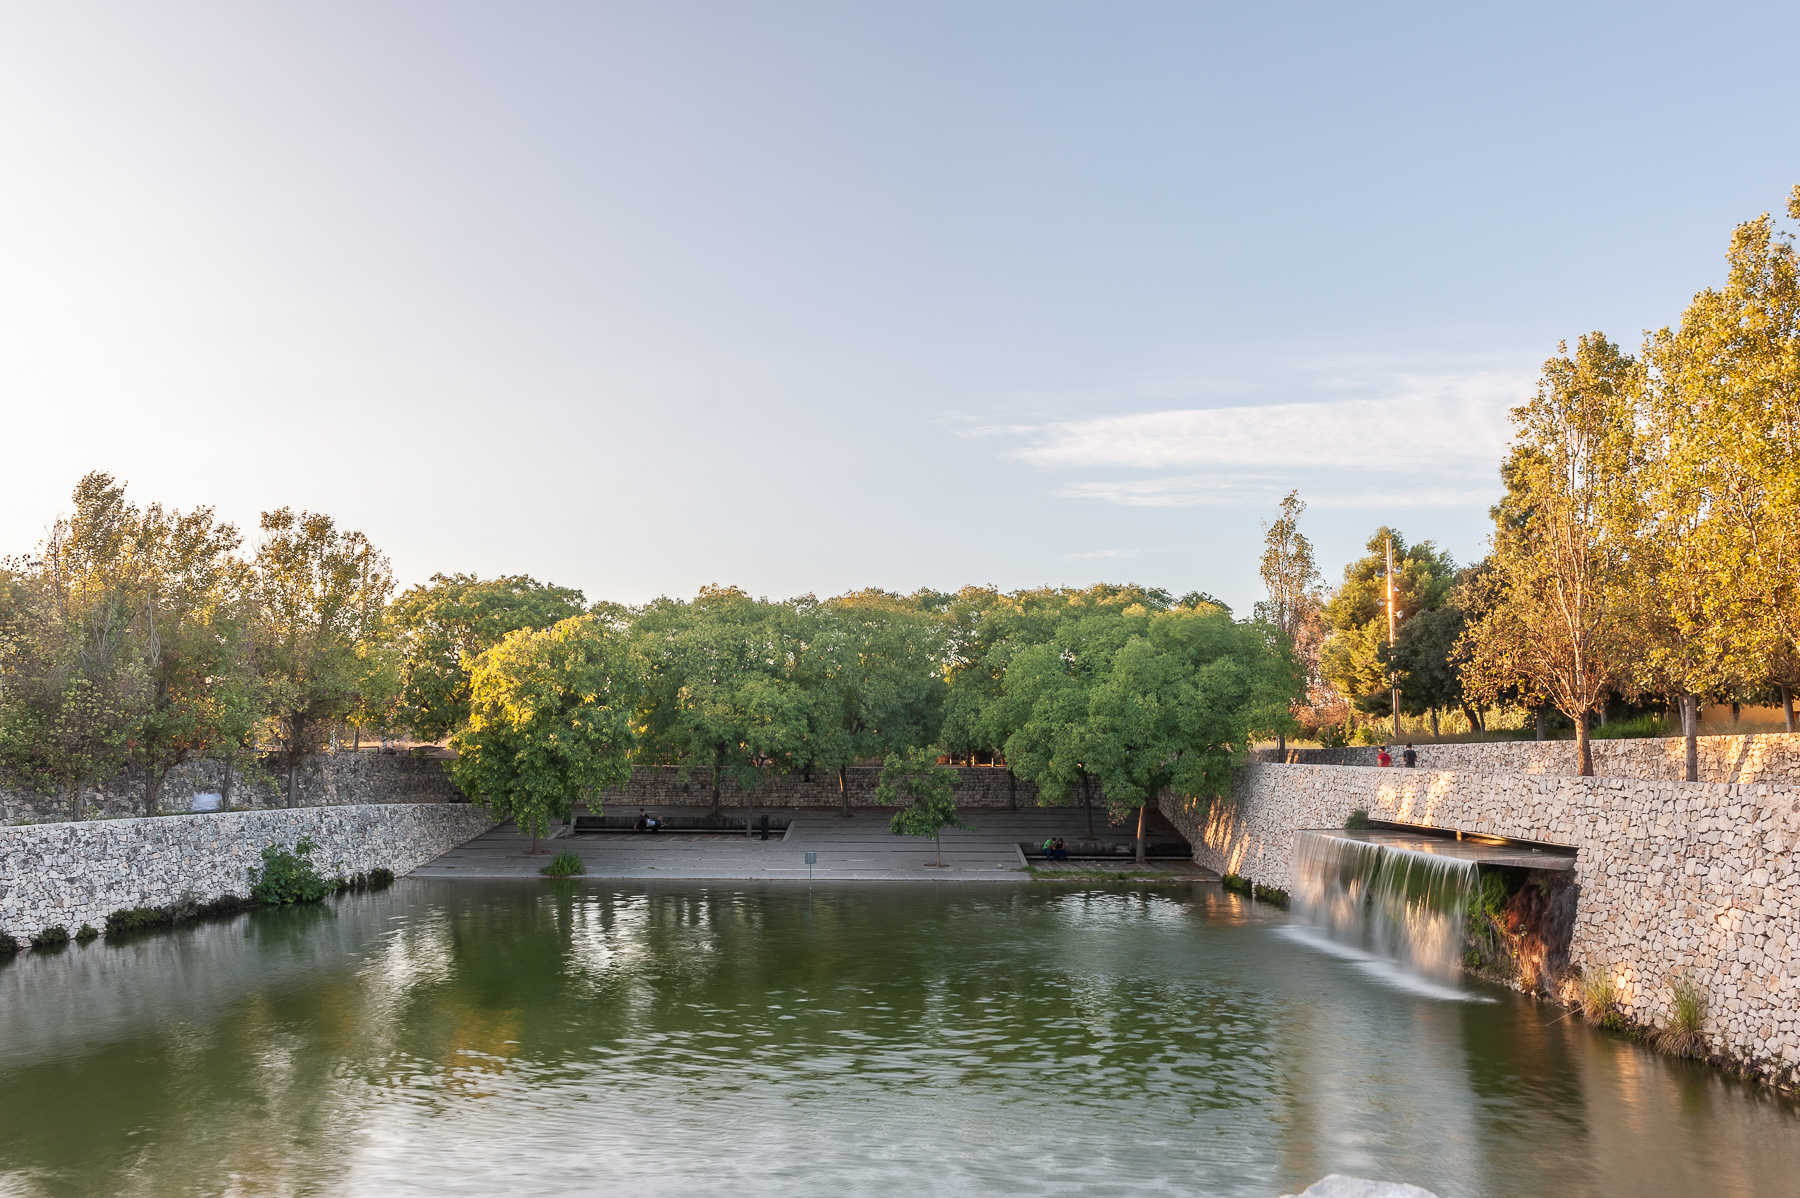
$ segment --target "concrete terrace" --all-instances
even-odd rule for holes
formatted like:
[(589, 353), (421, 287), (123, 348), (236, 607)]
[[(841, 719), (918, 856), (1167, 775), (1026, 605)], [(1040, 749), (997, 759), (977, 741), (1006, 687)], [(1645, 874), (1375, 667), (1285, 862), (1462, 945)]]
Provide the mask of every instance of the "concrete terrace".
[[(857, 810), (847, 820), (841, 812), (813, 809), (780, 812), (792, 821), (785, 834), (773, 833), (767, 842), (732, 833), (587, 833), (543, 841), (544, 855), (526, 856), (529, 838), (506, 824), (447, 853), (412, 873), (420, 878), (481, 878), (535, 876), (551, 852), (572, 851), (582, 856), (588, 878), (730, 880), (806, 880), (809, 876), (805, 853), (818, 855), (809, 875), (816, 880), (1018, 881), (1029, 877), (1019, 845), (1059, 835), (1071, 841), (1085, 837), (1085, 815), (1077, 808), (1014, 810), (985, 809), (962, 813), (969, 829), (946, 829), (943, 835), (943, 868), (938, 867), (932, 841), (891, 834), (888, 812)], [(1038, 864), (1042, 872), (1077, 874), (1084, 869), (1132, 870), (1130, 856)], [(1187, 861), (1150, 861), (1147, 872), (1206, 880), (1217, 876)], [(1104, 813), (1097, 816), (1096, 831), (1109, 838), (1124, 839), (1122, 828), (1106, 829)], [(693, 814), (693, 808), (666, 808), (666, 814)]]

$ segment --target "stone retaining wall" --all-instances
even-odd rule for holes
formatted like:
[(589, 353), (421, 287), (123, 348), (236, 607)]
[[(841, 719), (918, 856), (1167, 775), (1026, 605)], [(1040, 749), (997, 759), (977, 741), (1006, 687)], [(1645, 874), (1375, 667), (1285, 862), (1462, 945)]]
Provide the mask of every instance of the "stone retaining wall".
[(1162, 810), (1194, 845), (1199, 864), (1289, 889), (1293, 834), (1299, 828), (1338, 827), (1358, 807), (1378, 819), (1568, 845), (1578, 849), (1575, 877), (1580, 890), (1570, 958), (1582, 971), (1609, 970), (1618, 982), (1624, 1013), (1643, 1024), (1662, 1024), (1669, 1016), (1671, 982), (1685, 974), (1708, 994), (1708, 1032), (1715, 1049), (1757, 1072), (1792, 1086), (1800, 1070), (1800, 795), (1800, 787), (1763, 783), (1733, 784), (1266, 764), (1241, 769), (1230, 798), (1196, 801), (1164, 798)]
[(0, 827), (0, 929), (21, 941), (48, 927), (61, 924), (73, 934), (84, 922), (100, 929), (108, 913), (123, 908), (164, 906), (186, 899), (203, 902), (227, 895), (246, 896), (265, 845), (291, 846), (304, 835), (315, 843), (314, 861), (325, 877), (350, 876), (383, 867), (403, 875), (494, 825), (491, 816), (468, 804), (409, 803), (352, 805)]
[[(1774, 782), (1800, 785), (1800, 732), (1745, 735), (1714, 735), (1698, 737), (1699, 781), (1720, 783)], [(1575, 775), (1578, 764), (1573, 740), (1418, 744), (1421, 768), (1462, 772)], [(1592, 741), (1592, 751), (1596, 776), (1648, 779), (1682, 780), (1685, 770), (1685, 741), (1678, 737)], [(1290, 748), (1284, 760), (1291, 764), (1361, 766), (1377, 766), (1375, 746), (1356, 746), (1332, 749)], [(1258, 750), (1258, 760), (1274, 763), (1275, 750)]]
[[(623, 788), (601, 793), (598, 802), (608, 810), (657, 805), (711, 807), (710, 772), (696, 769), (684, 783), (674, 767), (641, 766), (634, 769), (631, 781)], [(730, 808), (841, 807), (843, 799), (835, 771), (816, 771), (809, 780), (798, 774), (765, 776), (752, 790), (745, 792), (728, 780), (721, 787), (721, 805)], [(959, 808), (1006, 808), (1011, 801), (1023, 808), (1037, 805), (1037, 790), (1032, 783), (1013, 779), (1003, 768), (957, 766), (956, 803)], [(855, 766), (846, 771), (845, 788), (853, 808), (876, 807), (875, 793), (881, 770), (878, 766)], [(1096, 784), (1092, 798), (1097, 807), (1103, 807), (1103, 799)]]

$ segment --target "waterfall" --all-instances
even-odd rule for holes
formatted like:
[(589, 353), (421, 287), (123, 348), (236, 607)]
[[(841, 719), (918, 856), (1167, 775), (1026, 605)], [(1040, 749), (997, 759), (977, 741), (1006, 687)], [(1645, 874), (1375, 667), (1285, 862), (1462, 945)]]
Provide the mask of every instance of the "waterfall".
[(1341, 942), (1397, 961), (1421, 973), (1446, 979), (1454, 974), (1462, 954), (1466, 915), (1476, 884), (1476, 863), (1350, 835), (1297, 831), (1293, 867), (1295, 887), (1291, 897), (1297, 914)]

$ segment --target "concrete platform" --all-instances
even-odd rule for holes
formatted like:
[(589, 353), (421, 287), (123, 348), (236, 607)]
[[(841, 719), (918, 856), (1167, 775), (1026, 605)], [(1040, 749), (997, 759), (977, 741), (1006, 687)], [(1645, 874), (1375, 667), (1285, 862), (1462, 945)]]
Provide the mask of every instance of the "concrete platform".
[[(809, 876), (819, 880), (893, 880), (1018, 881), (1030, 878), (1019, 842), (1035, 843), (1058, 834), (1071, 841), (1085, 835), (1085, 814), (1078, 808), (1041, 808), (1012, 812), (986, 809), (964, 813), (969, 829), (945, 829), (941, 868), (930, 840), (892, 835), (887, 812), (856, 811), (847, 819), (839, 812), (810, 809), (783, 813), (793, 819), (786, 834), (766, 842), (740, 835), (713, 833), (602, 833), (567, 836), (541, 842), (546, 853), (528, 857), (529, 838), (507, 824), (467, 843), (415, 871), (412, 876), (430, 878), (481, 878), (535, 876), (553, 852), (572, 851), (583, 857), (587, 877), (634, 879), (808, 879), (807, 852), (817, 854)], [(1119, 871), (1133, 868), (1129, 856), (1061, 863), (1037, 863), (1041, 872)], [(1188, 862), (1151, 862), (1156, 873), (1210, 876)], [(1105, 826), (1104, 813), (1099, 813), (1096, 830)], [(1125, 830), (1115, 827), (1107, 833), (1121, 837)]]

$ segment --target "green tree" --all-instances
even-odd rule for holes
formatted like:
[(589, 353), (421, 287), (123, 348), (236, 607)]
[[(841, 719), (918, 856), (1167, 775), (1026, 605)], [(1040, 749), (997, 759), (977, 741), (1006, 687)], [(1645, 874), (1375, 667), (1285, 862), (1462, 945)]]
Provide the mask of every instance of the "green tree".
[(447, 736), (468, 721), (472, 661), (515, 629), (542, 629), (584, 612), (585, 602), (581, 591), (542, 582), (523, 574), (484, 579), (466, 573), (436, 574), (427, 583), (408, 588), (395, 599), (387, 613), (400, 647), (398, 717), (417, 737), (434, 742)]
[(954, 769), (938, 764), (939, 751), (936, 747), (913, 748), (886, 756), (876, 791), (876, 801), (883, 805), (902, 805), (891, 819), (890, 830), (893, 834), (933, 838), (936, 849), (936, 864), (942, 868), (941, 833), (944, 827), (968, 827), (958, 818), (954, 801), (956, 777)]
[(124, 487), (103, 473), (90, 473), (75, 488), (72, 514), (58, 520), (34, 561), (13, 563), (8, 570), (6, 632), (0, 644), (0, 755), (11, 772), (29, 784), (67, 798), (71, 819), (81, 819), (85, 791), (119, 771), (128, 760), (133, 736), (143, 720), (147, 690), (144, 597), (133, 557), (138, 550), (140, 512), (125, 500)]
[(1388, 538), (1392, 537), (1394, 612), (1398, 633), (1417, 614), (1441, 608), (1448, 601), (1457, 576), (1453, 559), (1429, 541), (1410, 546), (1399, 531), (1382, 527), (1367, 541), (1365, 556), (1346, 566), (1343, 581), (1323, 610), (1329, 632), (1320, 653), (1320, 671), (1326, 682), (1367, 714), (1385, 713), (1391, 709), (1392, 689), (1401, 682), (1387, 652), (1388, 632), (1386, 551)]
[(627, 639), (591, 615), (568, 618), (545, 630), (516, 629), (473, 664), (468, 723), (452, 737), (456, 755), (451, 771), (458, 785), (499, 818), (511, 820), (532, 834), (531, 854), (552, 822), (566, 821), (576, 801), (594, 802), (599, 792), (628, 782), (635, 741), (631, 723), (640, 698), (640, 681)]
[(646, 683), (640, 718), (644, 761), (675, 766), (683, 780), (696, 768), (708, 769), (714, 813), (722, 806), (722, 782), (729, 779), (745, 792), (755, 789), (765, 766), (797, 762), (805, 752), (809, 726), (809, 698), (795, 677), (797, 645), (778, 605), (753, 599), (737, 588), (707, 587), (691, 604), (662, 598), (645, 607), (633, 627)]
[(1564, 345), (1545, 365), (1535, 398), (1512, 411), (1515, 437), (1508, 465), (1509, 492), (1499, 508), (1477, 619), (1470, 621), (1465, 640), (1464, 686), (1478, 701), (1491, 701), (1502, 687), (1516, 687), (1529, 699), (1547, 699), (1575, 723), (1580, 774), (1593, 774), (1587, 721), (1601, 699), (1630, 675), (1629, 538), (1621, 535), (1621, 514), (1635, 506), (1636, 425), (1632, 402), (1633, 360), (1598, 332), (1582, 337), (1572, 358)]
[[(1283, 498), (1280, 517), (1265, 528), (1264, 550), (1259, 569), (1268, 597), (1255, 605), (1255, 617), (1267, 624), (1304, 679), (1317, 673), (1317, 641), (1307, 634), (1322, 613), (1321, 580), (1310, 540), (1299, 529), (1299, 518), (1306, 508), (1295, 490)], [(1278, 755), (1286, 755), (1286, 725), (1276, 730)]]
[(355, 709), (369, 675), (368, 657), (383, 635), (383, 611), (394, 582), (387, 561), (361, 532), (339, 530), (329, 516), (282, 509), (262, 515), (263, 540), (255, 558), (249, 586), (254, 616), (255, 652), (285, 770), (287, 804), (296, 805), (296, 768), (306, 754), (319, 750), (333, 727)]
[(1383, 654), (1384, 660), (1390, 661), (1399, 680), (1402, 709), (1407, 715), (1428, 715), (1434, 737), (1440, 733), (1439, 711), (1459, 707), (1468, 719), (1472, 730), (1481, 728), (1479, 713), (1469, 704), (1462, 685), (1459, 647), (1466, 625), (1465, 613), (1452, 602), (1438, 608), (1418, 612), (1399, 629), (1392, 655)]
[(1083, 742), (1083, 766), (1098, 778), (1110, 808), (1136, 811), (1136, 861), (1143, 865), (1145, 809), (1167, 790), (1193, 798), (1226, 792), (1232, 769), (1244, 760), (1255, 736), (1272, 722), (1287, 718), (1288, 705), (1298, 697), (1299, 680), (1283, 647), (1275, 641), (1269, 624), (1233, 622), (1222, 610), (1208, 606), (1150, 614), (1143, 621), (1125, 615), (1132, 634), (1117, 648), (1089, 693)]

